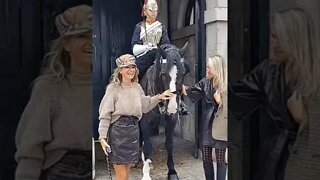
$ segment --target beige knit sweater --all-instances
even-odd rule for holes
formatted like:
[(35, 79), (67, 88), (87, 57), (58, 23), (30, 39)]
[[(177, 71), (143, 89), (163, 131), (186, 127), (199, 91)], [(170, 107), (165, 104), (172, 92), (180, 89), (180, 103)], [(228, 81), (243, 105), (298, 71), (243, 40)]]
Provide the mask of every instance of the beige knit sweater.
[(215, 117), (213, 121), (212, 128), (212, 137), (217, 140), (226, 141), (228, 141), (228, 114), (227, 109), (228, 107), (227, 92), (221, 94), (222, 98), (222, 105), (221, 105), (216, 113)]
[(126, 86), (122, 85), (117, 86), (113, 84), (109, 84), (107, 87), (106, 92), (101, 102), (99, 110), (99, 117), (100, 121), (99, 126), (99, 139), (103, 138), (107, 138), (107, 134), (109, 129), (109, 125), (117, 121), (121, 115), (136, 116), (140, 120), (142, 116), (142, 113), (146, 113), (155, 107), (158, 103), (158, 95), (152, 97), (148, 96), (145, 96), (145, 94), (141, 87), (139, 83), (135, 83), (130, 86)]
[(92, 146), (92, 76), (85, 74), (69, 74), (68, 78), (59, 82), (49, 78), (40, 78), (36, 82), (33, 88), (31, 97), (21, 117), (16, 134), (16, 145), (17, 147), (16, 158), (18, 165), (16, 172), (16, 180), (38, 180), (42, 170), (47, 168), (54, 164), (63, 157), (68, 150), (91, 150)]
[(320, 109), (319, 111), (320, 103), (320, 91), (318, 90), (317, 94), (311, 101), (306, 104), (307, 112), (307, 117), (308, 117), (307, 121), (303, 121), (300, 126), (300, 132), (297, 137), (295, 144), (291, 153), (290, 153), (285, 172), (285, 180), (318, 180), (320, 177), (320, 142), (319, 144), (320, 138)]

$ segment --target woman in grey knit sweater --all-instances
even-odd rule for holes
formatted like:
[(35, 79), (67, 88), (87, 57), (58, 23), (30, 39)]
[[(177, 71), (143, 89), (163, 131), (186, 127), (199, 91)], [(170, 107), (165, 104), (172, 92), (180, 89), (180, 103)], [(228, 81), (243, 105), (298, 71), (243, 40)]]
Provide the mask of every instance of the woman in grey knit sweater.
[(85, 5), (81, 5), (69, 9), (56, 17), (56, 25), (60, 35), (53, 43), (50, 50), (45, 57), (46, 65), (41, 75), (35, 80), (30, 100), (25, 108), (18, 126), (16, 134), (16, 145), (17, 147), (16, 158), (18, 165), (15, 177), (16, 180), (37, 180), (41, 179), (60, 180), (64, 179), (81, 180), (92, 178), (92, 169), (91, 154), (92, 142), (91, 138), (92, 132), (91, 124), (92, 108), (92, 74), (92, 8)]
[(117, 67), (114, 71), (111, 82), (107, 87), (106, 92), (101, 102), (99, 110), (99, 117), (100, 121), (99, 128), (99, 137), (103, 151), (109, 156), (115, 170), (117, 180), (127, 180), (129, 177), (130, 168), (131, 164), (138, 162), (139, 154), (139, 128), (138, 121), (142, 118), (142, 113), (146, 113), (155, 107), (159, 101), (169, 99), (173, 94), (168, 90), (158, 95), (152, 97), (146, 96), (140, 85), (138, 82), (138, 70), (136, 65), (134, 56), (127, 54), (116, 59)]

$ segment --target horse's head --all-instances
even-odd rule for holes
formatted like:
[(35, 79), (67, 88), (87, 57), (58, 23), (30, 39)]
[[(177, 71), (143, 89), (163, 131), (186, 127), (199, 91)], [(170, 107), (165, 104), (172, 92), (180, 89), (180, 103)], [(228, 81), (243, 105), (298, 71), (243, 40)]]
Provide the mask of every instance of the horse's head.
[[(156, 65), (160, 71), (159, 72), (159, 82), (156, 83), (159, 84), (163, 87), (160, 89), (165, 90), (170, 89), (172, 93), (173, 92), (180, 92), (181, 90), (181, 86), (183, 83), (184, 76), (186, 75), (187, 69), (186, 65), (184, 61), (184, 57), (186, 50), (188, 46), (188, 41), (184, 46), (184, 47), (180, 49), (174, 46), (175, 45), (165, 44), (160, 46), (158, 50), (159, 50), (160, 58), (159, 55), (156, 59)], [(168, 114), (173, 114), (177, 112), (178, 104), (178, 98), (176, 94), (175, 96), (171, 98), (168, 104), (167, 111)]]

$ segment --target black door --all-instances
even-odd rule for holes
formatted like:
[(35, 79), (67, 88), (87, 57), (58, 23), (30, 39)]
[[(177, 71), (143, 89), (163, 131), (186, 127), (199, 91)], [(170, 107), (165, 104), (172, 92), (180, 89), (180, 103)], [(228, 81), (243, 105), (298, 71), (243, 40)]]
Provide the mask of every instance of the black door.
[(142, 0), (95, 0), (93, 1), (94, 15), (94, 55), (93, 74), (94, 84), (93, 93), (94, 100), (93, 98), (94, 137), (97, 137), (98, 115), (98, 110), (100, 103), (105, 91), (105, 87), (109, 81), (111, 75), (115, 65), (115, 59), (120, 55), (127, 53), (133, 54), (132, 53), (130, 44), (135, 25), (142, 20), (141, 14)]
[(1, 145), (0, 152), (0, 160), (1, 164), (0, 171), (0, 179), (7, 180), (13, 179), (15, 167), (14, 154), (15, 151), (14, 140), (15, 131), (21, 114), (28, 99), (30, 92), (30, 82), (34, 79), (38, 72), (40, 59), (42, 55), (41, 24), (41, 6), (40, 1), (32, 1), (32, 3), (28, 3), (20, 0), (2, 0), (0, 4), (0, 84), (0, 140)]
[[(259, 63), (263, 60), (268, 57), (269, 51), (269, 5), (270, 1), (242, 0), (229, 0), (228, 5), (228, 83), (232, 84), (245, 74), (249, 72)], [(264, 150), (262, 142), (265, 137), (273, 131), (274, 127), (274, 123), (267, 119), (263, 119), (264, 111), (253, 113), (250, 117), (241, 123), (234, 119), (230, 112), (228, 118), (229, 126), (229, 140), (232, 145), (229, 152), (228, 178), (234, 180), (249, 180), (262, 179), (258, 171), (262, 153)], [(229, 105), (233, 103), (232, 99), (228, 98)]]

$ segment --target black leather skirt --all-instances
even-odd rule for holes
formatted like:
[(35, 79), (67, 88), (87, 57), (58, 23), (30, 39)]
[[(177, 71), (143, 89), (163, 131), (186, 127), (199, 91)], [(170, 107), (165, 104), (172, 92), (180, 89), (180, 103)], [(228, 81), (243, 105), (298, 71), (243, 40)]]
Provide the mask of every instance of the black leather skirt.
[(81, 151), (73, 152), (69, 151), (71, 152), (67, 152), (65, 156), (51, 167), (45, 170), (43, 170), (41, 175), (40, 180), (91, 180), (92, 178), (92, 152), (90, 151)]
[(110, 162), (113, 164), (130, 164), (137, 163), (139, 158), (139, 131), (138, 118), (133, 116), (121, 116), (115, 123), (111, 124), (110, 128), (109, 129), (109, 135), (108, 142), (111, 148), (111, 153), (109, 154)]

